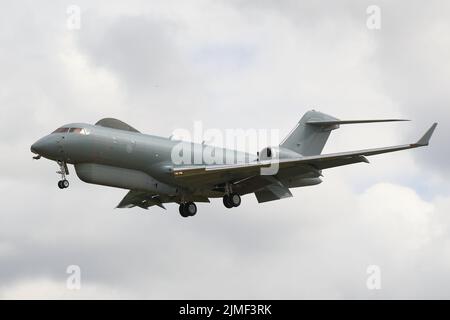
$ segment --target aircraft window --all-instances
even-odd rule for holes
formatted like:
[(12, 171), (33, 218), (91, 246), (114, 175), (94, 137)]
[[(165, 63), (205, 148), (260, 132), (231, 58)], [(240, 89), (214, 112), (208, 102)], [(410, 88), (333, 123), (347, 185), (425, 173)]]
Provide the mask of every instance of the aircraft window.
[(68, 128), (62, 127), (57, 129), (52, 133), (64, 133), (68, 131), (70, 129)]
[(75, 133), (84, 135), (88, 135), (89, 133), (86, 129), (82, 128), (70, 128), (69, 132), (71, 133)]

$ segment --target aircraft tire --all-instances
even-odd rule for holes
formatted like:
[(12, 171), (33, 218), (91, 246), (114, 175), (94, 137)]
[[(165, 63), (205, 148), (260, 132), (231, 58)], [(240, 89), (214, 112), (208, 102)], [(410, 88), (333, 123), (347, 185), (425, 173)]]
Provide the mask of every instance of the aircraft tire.
[(229, 200), (230, 204), (232, 204), (233, 207), (238, 207), (241, 203), (241, 199), (240, 195), (236, 194), (238, 193), (234, 193), (229, 196)]
[(223, 203), (225, 207), (229, 209), (233, 207), (233, 205), (230, 200), (230, 197), (228, 195), (224, 195), (223, 199)]
[(189, 202), (184, 205), (184, 209), (187, 215), (190, 216), (194, 216), (197, 212), (197, 207), (195, 203), (193, 202)]
[(61, 184), (63, 188), (68, 188), (69, 186), (70, 185), (68, 180), (63, 180), (62, 179)]
[(183, 203), (181, 203), (179, 207), (179, 212), (181, 216), (185, 218), (188, 217), (189, 217), (189, 216), (186, 211), (185, 208), (185, 204)]

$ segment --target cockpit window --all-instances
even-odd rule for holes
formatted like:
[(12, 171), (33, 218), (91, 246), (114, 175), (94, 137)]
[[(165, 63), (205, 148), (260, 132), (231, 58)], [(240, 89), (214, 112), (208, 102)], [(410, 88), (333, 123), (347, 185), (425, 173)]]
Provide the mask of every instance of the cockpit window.
[(69, 129), (70, 128), (62, 127), (57, 129), (52, 133), (64, 133), (68, 131)]
[(80, 134), (84, 135), (88, 135), (89, 133), (89, 131), (87, 129), (83, 128), (72, 128), (62, 127), (57, 129), (52, 133), (68, 133), (66, 132)]
[(84, 135), (88, 135), (90, 133), (84, 128), (70, 128), (69, 131), (69, 133), (75, 133)]

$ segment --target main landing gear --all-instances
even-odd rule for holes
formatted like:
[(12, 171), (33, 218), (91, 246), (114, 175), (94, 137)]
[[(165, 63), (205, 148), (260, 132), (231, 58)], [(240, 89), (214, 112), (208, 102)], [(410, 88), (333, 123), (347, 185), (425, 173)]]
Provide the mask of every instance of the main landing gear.
[(230, 208), (237, 207), (241, 204), (241, 198), (239, 194), (235, 193), (230, 193), (232, 194), (228, 194), (224, 195), (223, 200), (223, 204), (224, 204), (226, 208)]
[(66, 174), (67, 176), (69, 173), (68, 168), (66, 163), (61, 161), (57, 161), (58, 164), (61, 170), (57, 171), (57, 174), (61, 175), (61, 179), (62, 180), (58, 181), (58, 187), (61, 189), (65, 189), (69, 187), (69, 182), (66, 178)]
[(197, 212), (197, 207), (194, 202), (184, 202), (180, 204), (179, 209), (180, 215), (185, 218), (187, 217), (194, 216)]

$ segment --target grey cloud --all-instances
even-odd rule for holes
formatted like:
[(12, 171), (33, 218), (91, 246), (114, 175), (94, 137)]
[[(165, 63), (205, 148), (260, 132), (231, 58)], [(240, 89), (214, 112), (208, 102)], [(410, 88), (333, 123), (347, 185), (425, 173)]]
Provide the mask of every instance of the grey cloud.
[(173, 40), (176, 36), (177, 26), (169, 21), (157, 21), (146, 16), (124, 16), (116, 18), (102, 20), (99, 27), (98, 19), (102, 19), (94, 14), (87, 13), (83, 17), (83, 28), (79, 34), (79, 46), (95, 64), (101, 67), (109, 68), (118, 74), (129, 87), (150, 88), (161, 85), (168, 85), (177, 76), (183, 78), (183, 66), (177, 45)]
[(450, 8), (447, 2), (433, 1), (424, 6), (421, 2), (414, 1), (406, 5), (399, 3), (383, 3), (382, 8), (383, 26), (380, 34), (376, 36), (377, 49), (373, 56), (374, 61), (379, 69), (384, 89), (408, 116), (416, 120), (416, 128), (423, 127), (434, 122), (439, 122), (438, 130), (433, 138), (432, 145), (428, 152), (418, 155), (421, 165), (428, 170), (431, 166), (439, 173), (450, 174), (449, 167), (446, 159), (449, 155), (446, 145), (450, 136), (448, 115), (448, 107), (450, 103), (450, 96), (447, 89), (450, 85), (450, 66), (446, 58), (450, 50), (450, 44), (441, 36), (449, 31), (447, 12)]
[[(80, 264), (85, 283), (103, 287), (96, 293), (101, 299), (109, 289), (119, 296), (145, 298), (448, 298), (450, 285), (448, 275), (448, 195), (431, 182), (440, 175), (428, 169), (432, 161), (437, 169), (448, 170), (443, 152), (446, 138), (447, 98), (444, 85), (448, 82), (445, 49), (438, 42), (442, 41), (430, 26), (441, 23), (444, 31), (448, 26), (434, 1), (419, 14), (419, 3), (402, 2), (394, 7), (382, 1), (383, 27), (376, 35), (365, 30), (365, 3), (353, 1), (335, 3), (286, 1), (222, 2), (223, 7), (193, 7), (193, 13), (173, 7), (164, 9), (174, 13), (170, 19), (159, 19), (156, 3), (137, 2), (126, 4), (136, 12), (114, 10), (118, 3), (83, 3), (82, 29), (72, 34), (64, 29), (65, 7), (48, 3), (22, 11), (21, 3), (2, 11), (2, 17), (0, 62), (2, 67), (0, 97), (2, 120), (0, 147), (10, 156), (1, 158), (0, 189), (3, 199), (0, 229), (0, 297), (8, 297), (8, 289), (43, 278), (64, 284), (67, 264)], [(199, 206), (198, 217), (186, 220), (180, 218), (175, 205), (168, 205), (168, 210), (113, 210), (126, 191), (87, 185), (78, 180), (71, 168), (71, 188), (63, 192), (56, 188), (56, 165), (43, 160), (32, 162), (29, 147), (36, 139), (61, 124), (75, 121), (94, 122), (105, 115), (119, 117), (145, 132), (169, 135), (172, 127), (190, 127), (193, 120), (202, 119), (206, 126), (280, 128), (288, 132), (311, 102), (333, 114), (346, 117), (397, 113), (418, 120), (411, 125), (415, 135), (438, 116), (442, 122), (430, 147), (414, 154), (375, 160), (373, 164), (326, 172), (326, 180), (321, 186), (294, 190), (295, 198), (259, 205), (253, 196), (246, 196), (239, 210), (227, 211), (218, 200)], [(332, 146), (341, 146), (347, 138), (366, 144), (390, 141), (392, 128), (383, 132), (368, 128), (333, 135)], [(382, 269), (383, 288), (379, 293), (366, 290), (366, 267), (378, 263)], [(412, 173), (429, 188), (426, 202), (414, 179), (392, 179), (392, 173), (399, 177)], [(421, 169), (416, 172), (407, 163), (395, 159), (420, 159)], [(366, 106), (389, 101), (395, 102), (376, 111)], [(211, 15), (216, 17), (209, 33), (198, 27), (211, 23)], [(394, 185), (371, 185), (390, 179)], [(354, 192), (356, 182), (365, 185)], [(419, 24), (410, 26), (410, 16)], [(421, 51), (417, 41), (427, 44)], [(367, 87), (382, 83), (372, 90)]]
[[(425, 5), (420, 1), (401, 2), (381, 1), (374, 3), (370, 1), (355, 1), (337, 2), (317, 1), (313, 2), (287, 1), (234, 1), (235, 6), (246, 10), (249, 15), (254, 11), (269, 14), (276, 12), (303, 30), (309, 30), (313, 33), (322, 26), (333, 26), (328, 32), (336, 32), (336, 41), (345, 41), (348, 30), (364, 30), (376, 47), (367, 61), (366, 66), (372, 69), (368, 75), (374, 77), (374, 82), (399, 108), (406, 117), (415, 120), (412, 127), (413, 132), (419, 132), (434, 122), (440, 122), (439, 128), (434, 138), (429, 152), (418, 154), (417, 158), (424, 169), (434, 168), (435, 172), (449, 174), (449, 167), (446, 160), (448, 156), (446, 142), (450, 136), (447, 112), (450, 99), (448, 92), (450, 73), (450, 67), (447, 61), (450, 46), (444, 35), (449, 32), (448, 17), (449, 3), (437, 0), (429, 2)], [(373, 3), (381, 8), (381, 30), (371, 31), (367, 29), (365, 24), (367, 17), (366, 8)], [(353, 45), (358, 46), (355, 39)]]
[[(341, 185), (331, 182), (317, 190), (308, 189), (297, 193), (297, 198), (259, 207), (251, 197), (245, 197), (244, 212), (230, 213), (216, 203), (209, 207), (201, 206), (201, 215), (189, 221), (181, 220), (173, 210), (166, 213), (159, 211), (144, 213), (137, 210), (112, 212), (104, 207), (122, 192), (95, 191), (99, 197), (86, 208), (76, 206), (84, 196), (82, 185), (77, 183), (74, 193), (51, 201), (56, 208), (66, 206), (65, 212), (49, 211), (38, 200), (44, 194), (57, 194), (57, 190), (47, 189), (37, 193), (35, 217), (25, 224), (23, 219), (27, 216), (22, 205), (6, 213), (9, 221), (2, 232), (14, 244), (15, 252), (2, 261), (1, 281), (3, 285), (11, 285), (20, 279), (39, 278), (51, 278), (58, 282), (65, 282), (65, 268), (70, 264), (77, 264), (81, 266), (85, 284), (96, 283), (127, 294), (132, 291), (137, 297), (162, 298), (306, 298), (310, 297), (341, 298), (371, 297), (372, 293), (365, 288), (367, 265), (379, 263), (385, 273), (383, 280), (386, 287), (380, 294), (384, 297), (446, 297), (447, 291), (422, 287), (432, 274), (439, 271), (441, 283), (445, 283), (443, 270), (449, 258), (445, 252), (444, 239), (434, 238), (417, 252), (408, 248), (408, 242), (421, 235), (407, 229), (418, 227), (412, 220), (393, 222), (396, 227), (406, 223), (407, 230), (392, 230), (382, 220), (401, 217), (396, 211), (388, 212), (391, 216), (383, 218), (370, 201), (380, 201), (365, 194), (371, 208), (361, 210), (355, 197)], [(434, 221), (424, 227), (448, 223), (447, 219)], [(18, 228), (24, 232), (21, 238), (11, 236)], [(5, 193), (12, 201), (19, 197), (10, 191)], [(414, 197), (409, 199), (412, 205), (424, 205)], [(434, 264), (424, 267), (423, 262), (431, 258)], [(326, 203), (320, 202), (321, 194), (328, 194)], [(300, 201), (303, 205), (295, 209), (294, 201)], [(418, 209), (412, 213), (426, 218)], [(445, 207), (435, 213), (443, 216)]]

